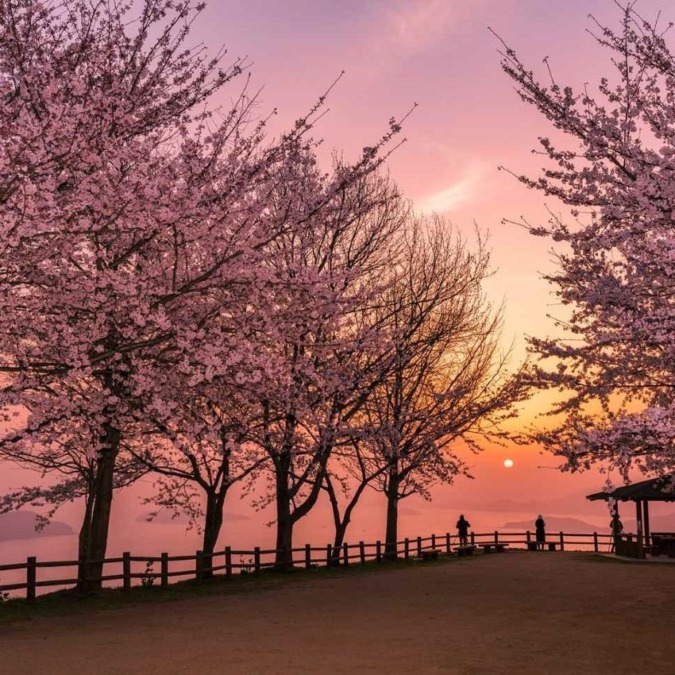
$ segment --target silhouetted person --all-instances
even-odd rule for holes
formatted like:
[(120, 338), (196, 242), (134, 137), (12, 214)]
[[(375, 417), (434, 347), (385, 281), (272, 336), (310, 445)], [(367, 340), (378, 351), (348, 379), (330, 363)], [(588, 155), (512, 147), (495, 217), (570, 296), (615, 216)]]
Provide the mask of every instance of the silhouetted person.
[(623, 532), (623, 525), (619, 518), (618, 512), (615, 512), (612, 517), (612, 519), (610, 522), (610, 529), (612, 537), (611, 549), (609, 550), (612, 552), (616, 550), (617, 542), (620, 539)]
[(535, 531), (537, 547), (538, 550), (544, 550), (544, 546), (546, 537), (545, 532), (545, 522), (541, 514), (539, 514), (535, 522)]
[(459, 538), (460, 546), (466, 546), (468, 543), (468, 531), (470, 524), (464, 517), (462, 513), (457, 522), (456, 526), (458, 533)]

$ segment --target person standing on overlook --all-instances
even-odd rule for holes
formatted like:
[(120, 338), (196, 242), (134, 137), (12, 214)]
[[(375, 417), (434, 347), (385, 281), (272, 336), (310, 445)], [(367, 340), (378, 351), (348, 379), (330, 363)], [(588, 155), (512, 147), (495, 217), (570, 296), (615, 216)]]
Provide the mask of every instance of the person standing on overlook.
[(617, 541), (621, 539), (621, 536), (623, 532), (623, 525), (620, 519), (617, 511), (615, 511), (612, 516), (612, 519), (610, 523), (610, 528), (612, 537), (612, 541), (611, 545), (610, 552), (614, 552), (616, 549)]
[(470, 527), (470, 523), (464, 518), (463, 514), (460, 514), (459, 520), (457, 521), (456, 526), (458, 533), (460, 546), (466, 546), (468, 543), (468, 528)]
[(535, 531), (537, 546), (537, 550), (544, 550), (545, 538), (546, 538), (545, 531), (545, 522), (541, 514), (539, 514), (535, 522)]

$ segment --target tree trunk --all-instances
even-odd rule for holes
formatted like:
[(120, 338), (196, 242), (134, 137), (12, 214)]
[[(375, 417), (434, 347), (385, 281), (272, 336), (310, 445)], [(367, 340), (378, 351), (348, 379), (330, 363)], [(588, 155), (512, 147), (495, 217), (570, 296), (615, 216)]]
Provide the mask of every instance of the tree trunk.
[(113, 495), (115, 463), (119, 451), (120, 431), (110, 424), (105, 424), (104, 448), (99, 453), (91, 510), (90, 525), (86, 544), (82, 573), (78, 582), (78, 591), (86, 593), (98, 590), (102, 587), (102, 579), (104, 566), (103, 561), (106, 555), (108, 535)]
[(324, 477), (324, 481), (331, 505), (334, 523), (335, 532), (330, 561), (330, 565), (340, 565), (342, 546), (344, 542), (346, 531), (351, 519), (351, 513), (358, 500), (365, 484), (366, 483), (362, 483), (357, 490), (355, 495), (348, 504), (342, 517), (340, 513), (339, 504), (336, 492), (329, 475), (327, 473)]
[(349, 520), (339, 523), (335, 523), (335, 533), (330, 562), (331, 566), (335, 566), (340, 565), (341, 561), (342, 549)]
[[(223, 509), (226, 490), (224, 489), (218, 493), (207, 493), (207, 499), (202, 548), (204, 565), (208, 568), (212, 567), (213, 563), (213, 555), (223, 522)], [(206, 569), (199, 569), (198, 579), (203, 580), (213, 578), (213, 571)]]
[(292, 548), (294, 520), (291, 511), (291, 496), (288, 483), (291, 461), (290, 453), (281, 453), (275, 462), (276, 496), (277, 526), (275, 568), (279, 570), (292, 570)]
[(91, 539), (92, 515), (94, 501), (95, 481), (90, 478), (85, 501), (85, 512), (83, 517), (78, 540), (78, 589), (81, 589), (83, 583), (86, 576), (85, 562), (88, 558)]
[(344, 543), (346, 531), (351, 521), (351, 515), (366, 487), (378, 474), (373, 474), (367, 478), (363, 478), (345, 508), (344, 515), (341, 515), (337, 494), (329, 473), (325, 473), (324, 478), (324, 485), (329, 497), (333, 517), (335, 532), (332, 552), (331, 557), (331, 564), (339, 564), (341, 548)]
[(387, 502), (386, 527), (385, 542), (385, 557), (391, 560), (395, 560), (397, 556), (398, 524), (398, 503), (399, 499), (398, 492), (399, 484), (397, 478), (390, 474), (388, 485), (386, 492)]

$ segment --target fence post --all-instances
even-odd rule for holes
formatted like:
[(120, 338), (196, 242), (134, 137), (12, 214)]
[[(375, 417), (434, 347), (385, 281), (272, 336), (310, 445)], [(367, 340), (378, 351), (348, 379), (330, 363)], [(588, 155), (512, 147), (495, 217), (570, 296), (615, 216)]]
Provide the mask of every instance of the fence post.
[(27, 580), (26, 587), (26, 598), (28, 602), (33, 602), (36, 598), (36, 588), (37, 576), (36, 572), (37, 568), (37, 564), (36, 557), (28, 557), (26, 567), (26, 576)]
[(344, 566), (348, 566), (349, 564), (349, 550), (348, 552), (349, 547), (347, 543), (343, 543), (343, 552)]
[(496, 546), (499, 542), (498, 541), (499, 534), (497, 530), (495, 530), (494, 535), (494, 542)]
[(377, 539), (376, 546), (376, 562), (379, 563), (381, 562), (381, 557), (382, 559), (381, 552), (381, 541)]
[(85, 585), (86, 575), (86, 559), (84, 556), (78, 555), (78, 587), (82, 589)]
[(431, 537), (431, 545), (432, 549), (436, 549), (436, 538), (435, 534), (432, 534)]
[(531, 534), (530, 530), (527, 530), (526, 533), (526, 542), (528, 545), (531, 541)]
[(167, 586), (169, 582), (168, 570), (169, 562), (168, 557), (169, 559), (168, 553), (164, 552), (161, 555), (161, 586)]
[(471, 531), (470, 534), (470, 542), (472, 546), (475, 545), (475, 535), (474, 531)]
[(562, 531), (561, 530), (559, 534), (560, 544), (560, 550), (563, 551), (564, 551), (564, 535)]
[(331, 567), (332, 550), (332, 546), (331, 544), (327, 544), (326, 549), (326, 566), (327, 568)]
[(128, 552), (124, 552), (122, 558), (123, 556), (123, 589), (128, 591), (131, 587), (131, 554)]
[(446, 553), (449, 555), (451, 552), (451, 535), (448, 533), (446, 533)]
[(259, 574), (261, 570), (261, 560), (260, 547), (255, 547), (254, 550), (254, 570), (256, 574)]
[(597, 532), (595, 532), (593, 533), (594, 543), (594, 551), (597, 553), (599, 550), (598, 540), (598, 536)]
[(197, 580), (202, 580), (202, 573), (203, 561), (202, 557), (203, 553), (201, 550), (197, 550), (195, 557), (195, 576)]
[(417, 538), (417, 556), (420, 557), (422, 556), (422, 539), (419, 535)]
[(409, 556), (409, 539), (406, 537), (404, 540), (404, 559), (408, 560)]
[(365, 545), (363, 541), (360, 541), (359, 544), (360, 556), (360, 560), (361, 564), (365, 564), (366, 562), (365, 549)]
[(312, 564), (311, 555), (311, 545), (306, 543), (305, 548), (305, 565), (306, 569), (310, 569)]
[(232, 563), (232, 556), (231, 547), (227, 546), (225, 549), (225, 556), (226, 576), (232, 576), (233, 572)]

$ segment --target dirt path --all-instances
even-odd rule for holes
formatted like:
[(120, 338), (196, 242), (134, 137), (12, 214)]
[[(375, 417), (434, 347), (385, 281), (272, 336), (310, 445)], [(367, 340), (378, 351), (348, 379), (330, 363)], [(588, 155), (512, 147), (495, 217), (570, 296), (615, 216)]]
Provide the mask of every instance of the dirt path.
[(582, 554), (512, 552), (441, 564), (293, 583), (277, 590), (189, 600), (10, 625), (0, 633), (0, 672), (4, 675), (220, 674), (273, 675), (316, 673), (436, 673), (469, 675), (473, 673), (616, 674), (643, 672), (675, 672), (675, 630), (671, 612), (675, 597), (675, 566), (634, 565), (600, 562)]

